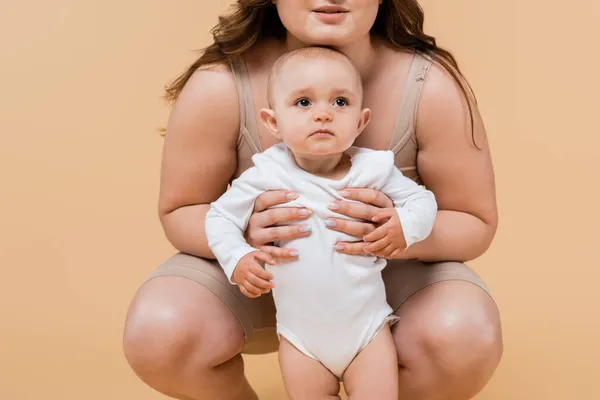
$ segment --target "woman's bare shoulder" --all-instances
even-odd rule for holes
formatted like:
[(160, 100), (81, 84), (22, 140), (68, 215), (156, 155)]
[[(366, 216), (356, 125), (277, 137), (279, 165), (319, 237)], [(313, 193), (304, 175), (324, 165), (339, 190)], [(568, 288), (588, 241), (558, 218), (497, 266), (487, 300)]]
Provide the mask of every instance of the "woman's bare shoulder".
[(232, 120), (238, 119), (239, 110), (237, 86), (233, 74), (229, 65), (225, 63), (220, 63), (203, 66), (196, 70), (184, 87), (174, 105), (172, 117), (179, 117), (178, 111), (182, 111), (186, 115), (199, 122), (208, 116), (212, 119), (217, 119), (226, 116), (231, 124)]
[(226, 146), (235, 148), (239, 127), (239, 106), (237, 86), (230, 67), (225, 64), (215, 64), (201, 67), (190, 77), (173, 106), (167, 128), (167, 135), (178, 136), (185, 135), (190, 143), (197, 143), (204, 146), (209, 145), (214, 141), (221, 147)]
[[(476, 102), (464, 79), (456, 72), (462, 83), (457, 82), (448, 70), (437, 62), (433, 62), (427, 74), (422, 90), (417, 117), (417, 133), (420, 142), (428, 140), (431, 135), (437, 136), (442, 133), (455, 135), (455, 139), (469, 143), (473, 139), (484, 145), (480, 140), (485, 140), (485, 132)], [(473, 120), (474, 125), (471, 124), (471, 115)], [(471, 137), (472, 133), (476, 137)]]

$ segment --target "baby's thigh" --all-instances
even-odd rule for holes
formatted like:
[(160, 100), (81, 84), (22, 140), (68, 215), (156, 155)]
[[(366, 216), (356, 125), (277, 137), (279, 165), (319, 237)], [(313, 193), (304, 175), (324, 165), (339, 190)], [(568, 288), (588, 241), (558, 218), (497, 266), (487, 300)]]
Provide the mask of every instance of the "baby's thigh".
[(386, 325), (364, 349), (359, 353), (346, 370), (343, 377), (344, 387), (346, 392), (351, 400), (373, 399), (384, 400), (398, 400), (398, 367), (397, 354), (393, 338), (390, 327)]
[(327, 369), (319, 362), (309, 357), (301, 352), (283, 337), (281, 337), (279, 351), (279, 362), (285, 386), (290, 400), (302, 399), (319, 400), (336, 400), (340, 399), (339, 395), (340, 387), (338, 379)]

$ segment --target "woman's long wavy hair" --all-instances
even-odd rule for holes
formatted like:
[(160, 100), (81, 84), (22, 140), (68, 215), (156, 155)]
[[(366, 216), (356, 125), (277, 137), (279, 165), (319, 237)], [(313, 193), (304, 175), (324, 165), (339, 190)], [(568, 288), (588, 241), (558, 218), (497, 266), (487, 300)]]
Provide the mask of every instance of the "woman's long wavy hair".
[[(190, 78), (197, 69), (205, 65), (227, 62), (247, 51), (259, 41), (272, 38), (282, 40), (286, 39), (286, 30), (279, 17), (275, 5), (269, 0), (237, 0), (229, 14), (219, 18), (219, 23), (211, 30), (215, 42), (201, 51), (200, 57), (183, 73), (167, 86), (165, 98), (168, 102), (174, 102)], [(443, 67), (459, 85), (467, 99), (475, 99), (472, 90), (462, 75), (454, 56), (448, 51), (438, 46), (434, 37), (425, 34), (423, 30), (424, 13), (417, 0), (383, 0), (370, 33), (387, 39), (390, 45), (402, 49), (414, 50), (429, 57)], [(471, 128), (473, 134), (473, 114), (471, 101), (467, 101), (471, 120)]]

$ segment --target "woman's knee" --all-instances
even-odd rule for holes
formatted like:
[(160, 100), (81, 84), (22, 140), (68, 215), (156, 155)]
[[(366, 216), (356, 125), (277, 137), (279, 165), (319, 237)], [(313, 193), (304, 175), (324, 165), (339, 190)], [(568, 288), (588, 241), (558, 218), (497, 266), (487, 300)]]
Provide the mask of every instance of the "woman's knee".
[(498, 309), (493, 301), (481, 288), (466, 282), (453, 281), (439, 283), (425, 289), (408, 302), (405, 314), (400, 316), (405, 320), (395, 331), (395, 336), (400, 364), (407, 368), (428, 365), (439, 373), (457, 376), (463, 374), (481, 374), (489, 378), (499, 363), (503, 350), (502, 333)]
[(234, 357), (243, 346), (244, 334), (236, 318), (226, 306), (211, 292), (197, 283), (183, 278), (173, 277), (159, 277), (145, 283), (140, 289), (131, 303), (126, 320), (123, 341), (124, 353), (133, 370), (144, 380), (152, 380), (156, 375), (164, 379), (191, 369), (200, 372), (222, 364)]

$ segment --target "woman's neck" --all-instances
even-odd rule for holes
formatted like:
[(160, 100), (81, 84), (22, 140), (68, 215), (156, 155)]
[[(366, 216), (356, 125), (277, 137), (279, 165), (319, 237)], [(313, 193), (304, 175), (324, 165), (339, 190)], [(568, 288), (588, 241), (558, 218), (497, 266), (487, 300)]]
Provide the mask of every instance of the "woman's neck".
[[(383, 43), (376, 37), (367, 35), (361, 39), (349, 45), (337, 48), (335, 49), (347, 55), (353, 62), (360, 73), (363, 84), (369, 81), (371, 77), (375, 74), (375, 68), (373, 68), (376, 63), (378, 53)], [(308, 46), (308, 45), (300, 41), (292, 35), (288, 34), (285, 51), (289, 51)]]

